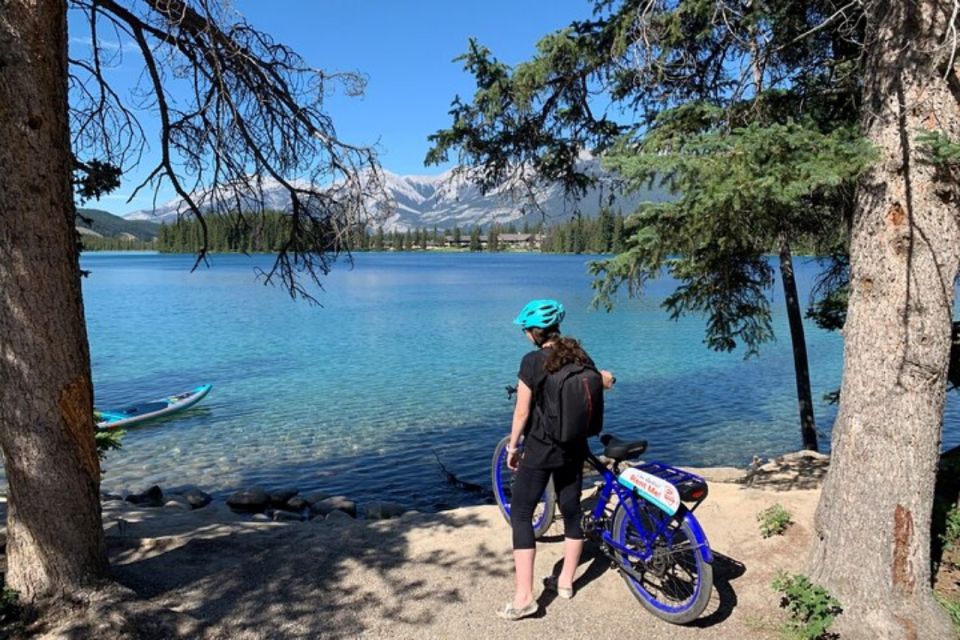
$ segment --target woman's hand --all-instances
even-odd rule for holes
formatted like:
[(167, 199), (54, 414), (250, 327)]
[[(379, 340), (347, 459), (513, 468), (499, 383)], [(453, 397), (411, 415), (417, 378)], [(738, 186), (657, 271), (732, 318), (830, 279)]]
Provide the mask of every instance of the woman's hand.
[(519, 450), (515, 450), (515, 451), (508, 453), (506, 464), (509, 469), (514, 472), (518, 469), (521, 458), (521, 454)]
[(518, 379), (516, 401), (508, 444), (507, 466), (512, 471), (516, 471), (520, 463), (522, 456), (519, 450), (523, 435), (530, 413), (533, 395), (531, 390), (523, 381)]
[(606, 370), (601, 370), (600, 372), (602, 379), (604, 388), (609, 390), (613, 388), (613, 387), (616, 382), (616, 378), (610, 371)]

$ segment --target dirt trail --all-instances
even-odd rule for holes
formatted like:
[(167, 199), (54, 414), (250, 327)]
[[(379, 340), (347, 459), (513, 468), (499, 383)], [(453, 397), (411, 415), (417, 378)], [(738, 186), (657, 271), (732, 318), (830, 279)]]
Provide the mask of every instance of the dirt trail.
[[(509, 529), (495, 506), (472, 507), (434, 514), (413, 514), (382, 522), (338, 520), (287, 523), (251, 522), (215, 505), (195, 512), (136, 508), (115, 502), (105, 505), (104, 518), (114, 572), (119, 582), (154, 604), (179, 612), (184, 637), (253, 639), (268, 638), (518, 638), (621, 637), (626, 631), (636, 640), (702, 638), (738, 640), (773, 637), (766, 629), (780, 619), (770, 582), (778, 569), (800, 571), (806, 558), (818, 490), (770, 491), (717, 480), (743, 474), (711, 469), (711, 495), (697, 513), (717, 555), (714, 596), (702, 620), (683, 628), (660, 622), (640, 607), (615, 571), (588, 546), (576, 584), (577, 596), (568, 602), (542, 593), (538, 615), (513, 624), (496, 618), (495, 611), (511, 596), (512, 570)], [(778, 501), (792, 513), (796, 523), (781, 537), (761, 539), (755, 514)], [(537, 576), (549, 575), (561, 559), (561, 532), (556, 525), (538, 549)], [(51, 633), (51, 637), (76, 637), (66, 625)]]

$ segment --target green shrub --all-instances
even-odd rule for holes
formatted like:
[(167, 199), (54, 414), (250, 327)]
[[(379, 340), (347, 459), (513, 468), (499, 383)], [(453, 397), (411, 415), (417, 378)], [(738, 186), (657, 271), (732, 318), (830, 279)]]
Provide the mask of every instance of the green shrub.
[(822, 587), (811, 582), (808, 577), (800, 574), (792, 575), (780, 572), (773, 582), (773, 588), (782, 594), (780, 606), (787, 609), (791, 619), (784, 629), (785, 634), (792, 638), (807, 640), (823, 640), (834, 637), (828, 630), (835, 618), (842, 610), (839, 602)]
[(934, 594), (940, 604), (945, 610), (950, 618), (955, 628), (960, 635), (960, 602), (950, 600), (937, 593)]
[(791, 514), (781, 505), (778, 503), (762, 511), (757, 515), (757, 519), (760, 524), (760, 530), (763, 538), (768, 538), (774, 535), (782, 535), (791, 522)]
[(946, 523), (944, 533), (940, 536), (945, 552), (949, 552), (960, 546), (960, 503), (956, 503), (947, 511), (946, 518)]
[(9, 587), (4, 587), (0, 593), (0, 625), (7, 625), (18, 620), (21, 613), (21, 606), (19, 600), (19, 593), (15, 590)]
[(97, 429), (95, 432), (95, 442), (98, 455), (102, 460), (108, 451), (121, 449), (122, 445), (121, 441), (126, 432), (122, 429), (115, 428), (111, 429)]

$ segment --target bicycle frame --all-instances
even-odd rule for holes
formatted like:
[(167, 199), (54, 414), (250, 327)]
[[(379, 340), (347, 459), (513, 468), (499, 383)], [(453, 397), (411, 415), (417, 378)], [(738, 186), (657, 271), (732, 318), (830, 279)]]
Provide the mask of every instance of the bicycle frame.
[[(615, 549), (630, 559), (638, 558), (645, 562), (652, 558), (654, 551), (654, 542), (667, 531), (673, 521), (685, 522), (690, 525), (697, 545), (703, 551), (703, 557), (706, 562), (713, 562), (713, 557), (705, 534), (689, 508), (682, 504), (673, 516), (660, 517), (653, 514), (663, 513), (658, 509), (646, 512), (654, 523), (657, 530), (649, 530), (648, 525), (640, 520), (640, 511), (648, 502), (620, 483), (616, 474), (608, 468), (593, 454), (589, 453), (587, 459), (602, 477), (603, 483), (597, 503), (591, 514), (595, 522), (604, 520), (611, 497), (615, 495), (618, 501), (618, 508), (624, 508), (630, 521), (643, 543), (642, 551), (627, 548), (615, 541), (610, 528), (611, 522), (599, 532), (600, 540), (609, 548)], [(692, 509), (699, 505), (699, 500)], [(669, 540), (668, 536), (663, 538)]]

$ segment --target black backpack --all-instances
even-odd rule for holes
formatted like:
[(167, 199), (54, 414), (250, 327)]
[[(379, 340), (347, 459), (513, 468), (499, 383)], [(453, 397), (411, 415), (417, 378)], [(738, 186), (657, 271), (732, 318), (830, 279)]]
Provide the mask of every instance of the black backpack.
[(547, 437), (560, 444), (569, 444), (599, 434), (603, 426), (603, 382), (600, 374), (593, 366), (570, 363), (545, 378), (541, 388), (541, 396), (539, 404), (541, 429)]

